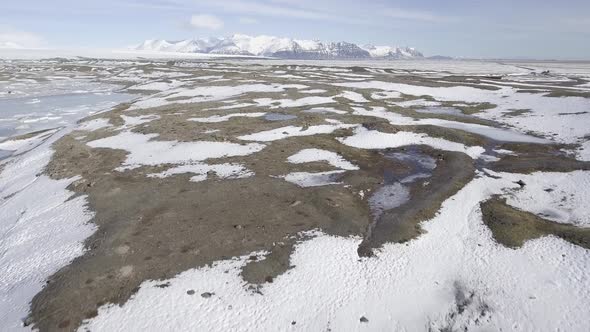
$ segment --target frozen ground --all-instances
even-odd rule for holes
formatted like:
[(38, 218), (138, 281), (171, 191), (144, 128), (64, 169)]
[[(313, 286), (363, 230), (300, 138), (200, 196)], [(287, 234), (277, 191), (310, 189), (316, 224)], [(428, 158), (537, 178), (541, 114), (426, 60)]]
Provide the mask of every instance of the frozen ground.
[[(583, 63), (501, 63), (466, 61), (328, 62), (259, 60), (61, 60), (0, 62), (0, 131), (0, 188), (0, 330), (129, 330), (288, 331), (292, 330), (355, 331), (359, 330), (434, 331), (582, 331), (590, 329), (590, 218), (588, 185), (590, 181), (590, 65)], [(483, 202), (500, 197), (516, 216), (529, 212), (546, 223), (533, 229), (507, 228), (526, 239), (520, 247), (506, 247), (480, 207)], [(367, 256), (358, 249), (376, 236), (390, 239)], [(519, 224), (517, 217), (503, 221), (502, 226)]]

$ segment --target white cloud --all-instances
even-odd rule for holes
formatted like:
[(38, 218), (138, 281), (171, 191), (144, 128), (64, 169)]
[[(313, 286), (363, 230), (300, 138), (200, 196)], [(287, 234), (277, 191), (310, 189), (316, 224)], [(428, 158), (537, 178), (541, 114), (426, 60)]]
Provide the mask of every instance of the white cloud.
[(295, 18), (312, 19), (329, 19), (330, 15), (306, 9), (291, 8), (284, 6), (275, 6), (262, 3), (248, 2), (244, 2), (239, 0), (237, 1), (222, 1), (224, 9), (231, 11), (256, 14), (258, 15), (291, 17)]
[(300, 19), (341, 22), (349, 24), (372, 24), (372, 20), (353, 17), (336, 13), (332, 10), (328, 11), (321, 11), (311, 8), (300, 7), (293, 4), (299, 4), (299, 1), (285, 0), (276, 0), (269, 3), (251, 0), (252, 1), (236, 0), (200, 0), (199, 4), (217, 8), (222, 11), (240, 13), (247, 15), (274, 17), (282, 17)]
[(240, 18), (239, 19), (239, 23), (246, 24), (258, 24), (259, 22), (258, 20), (253, 18), (247, 17), (242, 17)]
[(222, 28), (224, 26), (224, 22), (216, 16), (204, 14), (199, 15), (194, 15), (191, 17), (190, 24), (193, 27), (197, 28), (201, 28), (215, 30)]
[(39, 36), (35, 34), (28, 32), (16, 30), (9, 27), (0, 26), (0, 48), (35, 48), (42, 47), (45, 43), (43, 39)]

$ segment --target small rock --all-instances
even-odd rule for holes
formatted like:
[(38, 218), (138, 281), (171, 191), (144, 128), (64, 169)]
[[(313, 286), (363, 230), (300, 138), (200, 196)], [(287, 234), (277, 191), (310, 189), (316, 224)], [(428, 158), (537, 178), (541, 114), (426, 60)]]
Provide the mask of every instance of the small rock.
[(296, 325), (296, 321), (292, 321), (291, 324), (292, 325)]
[(519, 180), (514, 183), (518, 184), (521, 188), (524, 187), (526, 185), (524, 181), (520, 180)]
[(290, 204), (290, 207), (295, 207), (301, 204), (302, 202), (298, 200), (293, 202)]
[(555, 191), (551, 188), (546, 188), (548, 189), (545, 189), (543, 190), (549, 193)]
[(25, 327), (30, 326), (33, 322), (33, 318), (30, 316), (29, 316), (23, 319), (23, 326)]
[(205, 292), (201, 294), (201, 297), (205, 298), (209, 298), (215, 293)]
[(240, 230), (244, 228), (243, 227), (242, 225), (234, 225), (233, 227), (236, 229)]
[(360, 322), (365, 323), (369, 322), (368, 321), (368, 319), (364, 316), (363, 315), (360, 319)]
[(186, 293), (189, 295), (194, 295), (195, 293), (195, 291), (191, 289), (192, 290), (188, 290)]

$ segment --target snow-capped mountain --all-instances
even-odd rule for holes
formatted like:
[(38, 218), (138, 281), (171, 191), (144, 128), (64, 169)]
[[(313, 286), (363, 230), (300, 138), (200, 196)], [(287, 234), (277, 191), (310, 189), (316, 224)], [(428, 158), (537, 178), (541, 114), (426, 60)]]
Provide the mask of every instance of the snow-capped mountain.
[(400, 58), (404, 58), (423, 57), (422, 53), (413, 48), (407, 47), (378, 46), (370, 45), (366, 45), (362, 48), (370, 53), (371, 57), (378, 58), (393, 58), (397, 59)]
[(228, 37), (217, 37), (177, 41), (155, 40), (148, 40), (134, 48), (137, 50), (167, 52), (200, 53), (273, 57), (288, 59), (388, 59), (419, 58), (424, 56), (418, 51), (410, 47), (378, 46), (368, 45), (361, 47), (353, 43), (343, 42), (324, 42), (316, 40), (300, 40), (262, 35), (258, 36), (251, 36), (238, 34)]

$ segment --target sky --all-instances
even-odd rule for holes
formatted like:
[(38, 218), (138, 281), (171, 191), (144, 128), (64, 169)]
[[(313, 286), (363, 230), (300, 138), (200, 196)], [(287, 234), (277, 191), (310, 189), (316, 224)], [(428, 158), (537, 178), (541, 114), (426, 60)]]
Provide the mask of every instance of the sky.
[(18, 46), (36, 48), (124, 48), (149, 39), (176, 40), (212, 36), (224, 36), (236, 33), (334, 41), (346, 41), (361, 44), (413, 46), (427, 55), (442, 55), (473, 58), (590, 59), (590, 0), (402, 0), (398, 1), (374, 0), (98, 0), (0, 0), (0, 47)]

